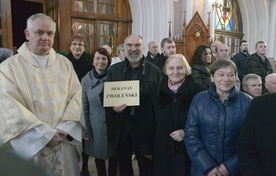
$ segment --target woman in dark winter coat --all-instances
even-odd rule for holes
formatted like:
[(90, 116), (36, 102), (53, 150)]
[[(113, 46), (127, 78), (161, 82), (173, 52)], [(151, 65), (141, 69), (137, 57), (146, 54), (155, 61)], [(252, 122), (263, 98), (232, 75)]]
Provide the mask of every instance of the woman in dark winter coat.
[(196, 49), (192, 57), (191, 62), (192, 73), (191, 74), (193, 78), (194, 78), (196, 82), (201, 84), (208, 88), (211, 83), (211, 77), (209, 67), (211, 65), (212, 61), (212, 53), (210, 47), (206, 45), (199, 45)]
[(85, 37), (82, 35), (75, 35), (71, 38), (69, 46), (71, 51), (66, 57), (72, 62), (74, 69), (79, 79), (79, 82), (92, 68), (90, 62), (90, 54), (86, 52), (85, 51)]
[[(73, 35), (70, 40), (69, 46), (71, 51), (66, 57), (71, 61), (74, 69), (77, 75), (80, 82), (81, 82), (82, 78), (90, 71), (91, 71), (92, 67), (90, 61), (90, 54), (86, 52), (85, 51), (85, 45), (86, 41), (84, 36), (82, 35), (76, 34), (78, 35)], [(81, 171), (83, 176), (90, 176), (89, 170), (88, 169), (88, 165), (89, 155), (87, 155), (84, 151), (85, 146), (85, 142), (86, 141), (82, 140), (83, 149), (82, 154), (82, 167)]]
[(194, 96), (199, 92), (205, 90), (205, 87), (194, 82), (190, 75), (191, 73), (191, 69), (183, 55), (179, 54), (174, 54), (169, 57), (165, 63), (163, 72), (166, 73), (161, 82), (153, 86), (150, 91), (147, 103), (147, 114), (143, 120), (143, 127), (141, 131), (141, 150), (145, 157), (153, 158), (154, 164), (154, 172), (156, 176), (182, 176), (189, 175), (190, 169), (190, 162), (183, 140), (184, 133), (183, 128), (184, 128), (190, 104)]
[(234, 84), (237, 76), (237, 70), (235, 64), (230, 60), (221, 59), (214, 62), (210, 68), (213, 83), (209, 86), (209, 90), (198, 94), (194, 98), (191, 105), (188, 116), (185, 129), (185, 136), (184, 138), (188, 153), (192, 161), (191, 176), (229, 176), (227, 175), (235, 176), (240, 175), (240, 172), (237, 155), (236, 146), (238, 136), (251, 101), (250, 97), (239, 90)]
[[(107, 73), (108, 68), (111, 63), (111, 58), (108, 52), (105, 48), (98, 48), (92, 52), (91, 57), (91, 62), (94, 67), (92, 71), (88, 72), (86, 76), (83, 78), (81, 83), (83, 92), (82, 95), (83, 106), (85, 121), (86, 130), (84, 140), (85, 138), (85, 153), (95, 158), (95, 162), (97, 170), (97, 174), (100, 176), (116, 176), (117, 168), (117, 162), (116, 151), (114, 147), (108, 142), (107, 137), (107, 132), (105, 110), (102, 106), (99, 94), (102, 92), (103, 86)], [(109, 161), (108, 174), (106, 171), (105, 160), (108, 159)]]

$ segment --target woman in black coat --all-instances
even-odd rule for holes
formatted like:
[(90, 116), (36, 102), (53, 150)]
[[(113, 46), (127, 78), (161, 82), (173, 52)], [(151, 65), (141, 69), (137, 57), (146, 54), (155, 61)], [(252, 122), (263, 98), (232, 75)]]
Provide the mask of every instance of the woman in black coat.
[(190, 75), (191, 73), (191, 69), (183, 55), (179, 54), (174, 54), (167, 59), (164, 66), (164, 70), (165, 75), (160, 83), (153, 86), (151, 89), (148, 99), (146, 108), (147, 115), (144, 117), (141, 132), (141, 151), (145, 157), (153, 158), (154, 164), (154, 172), (156, 176), (168, 175), (177, 176), (189, 175), (190, 169), (190, 161), (183, 141), (184, 133), (184, 128), (190, 104), (195, 94), (206, 89), (201, 85), (194, 82)]
[(211, 76), (209, 68), (212, 62), (212, 53), (210, 47), (206, 45), (199, 45), (196, 49), (192, 57), (191, 62), (192, 73), (191, 74), (193, 78), (194, 78), (196, 82), (201, 84), (208, 88), (211, 83)]
[(85, 51), (85, 37), (82, 35), (77, 34), (77, 35), (72, 36), (72, 37), (70, 40), (70, 44), (69, 44), (71, 52), (66, 56), (71, 62), (78, 77), (80, 82), (81, 82), (81, 80), (88, 72), (92, 70), (92, 67), (90, 61), (90, 54), (86, 52)]
[[(82, 35), (76, 34), (78, 35), (73, 35), (70, 40), (69, 46), (71, 51), (66, 57), (71, 61), (74, 69), (77, 75), (80, 82), (81, 82), (82, 78), (92, 69), (92, 66), (90, 62), (90, 54), (86, 52), (85, 51), (85, 37)], [(88, 169), (88, 165), (89, 155), (87, 155), (84, 151), (85, 146), (85, 142), (86, 141), (82, 140), (83, 149), (82, 154), (82, 173), (80, 173), (84, 176), (89, 176), (90, 174)]]
[(239, 163), (243, 176), (267, 176), (276, 175), (276, 140), (276, 130), (275, 126), (276, 122), (275, 113), (276, 97), (276, 93), (270, 93), (265, 95), (259, 96), (253, 99), (247, 114), (238, 139), (237, 146), (238, 155)]

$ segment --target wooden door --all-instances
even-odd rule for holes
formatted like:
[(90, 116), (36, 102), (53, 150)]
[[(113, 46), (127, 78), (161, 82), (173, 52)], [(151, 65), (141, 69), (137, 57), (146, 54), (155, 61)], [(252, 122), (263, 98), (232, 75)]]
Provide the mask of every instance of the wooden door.
[[(86, 36), (87, 44), (86, 50), (91, 51), (96, 47), (105, 45), (109, 45), (113, 50), (112, 56), (116, 56), (116, 47), (123, 42), (124, 38), (131, 33), (131, 28), (132, 20), (130, 8), (128, 0), (66, 0), (59, 0), (59, 5), (61, 1), (68, 4), (69, 2), (69, 7), (67, 6), (69, 12), (63, 13), (59, 10), (59, 18), (64, 20), (59, 20), (60, 32), (66, 31), (66, 35), (68, 35), (68, 29), (70, 30), (69, 35), (78, 34), (82, 34)], [(69, 43), (70, 37), (60, 39), (60, 43)], [(68, 45), (60, 46), (61, 50), (68, 51)], [(64, 8), (61, 5), (60, 8)]]

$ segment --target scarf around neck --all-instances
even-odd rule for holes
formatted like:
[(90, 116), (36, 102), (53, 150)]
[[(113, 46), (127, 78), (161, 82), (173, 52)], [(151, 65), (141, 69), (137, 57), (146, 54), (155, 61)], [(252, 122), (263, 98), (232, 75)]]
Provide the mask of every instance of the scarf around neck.
[(100, 79), (104, 78), (107, 74), (107, 68), (103, 73), (99, 74), (94, 68), (93, 70), (93, 74), (95, 78)]
[(177, 84), (173, 84), (168, 78), (168, 85), (169, 89), (175, 93), (177, 93), (177, 92), (179, 88), (185, 80), (185, 77), (182, 82)]

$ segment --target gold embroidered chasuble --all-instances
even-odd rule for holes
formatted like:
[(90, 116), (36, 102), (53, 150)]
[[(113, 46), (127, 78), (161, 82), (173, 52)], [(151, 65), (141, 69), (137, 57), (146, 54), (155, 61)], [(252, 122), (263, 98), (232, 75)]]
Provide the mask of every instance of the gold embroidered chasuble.
[[(0, 140), (4, 145), (31, 131), (36, 131), (36, 136), (41, 135), (41, 141), (34, 141), (29, 143), (29, 146), (22, 146), (21, 152), (25, 150), (28, 153), (36, 153), (32, 157), (37, 164), (45, 168), (52, 175), (68, 176), (79, 175), (79, 169), (78, 161), (80, 157), (82, 133), (84, 125), (82, 114), (81, 87), (70, 61), (66, 58), (58, 54), (51, 48), (47, 64), (45, 68), (40, 67), (32, 55), (28, 48), (28, 43), (26, 42), (18, 49), (18, 54), (9, 59), (5, 62), (1, 63), (0, 68), (0, 126), (1, 130), (0, 135)], [(73, 142), (66, 141), (53, 148), (45, 147), (50, 140), (54, 133), (56, 128), (62, 129), (74, 138)], [(43, 132), (39, 131), (43, 125)]]

